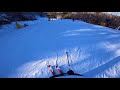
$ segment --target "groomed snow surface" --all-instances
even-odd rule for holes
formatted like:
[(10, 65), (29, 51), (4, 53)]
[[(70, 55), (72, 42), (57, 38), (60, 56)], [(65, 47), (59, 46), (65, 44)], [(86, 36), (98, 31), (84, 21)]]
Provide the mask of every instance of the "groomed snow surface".
[[(115, 30), (105, 27), (97, 25), (90, 24), (80, 21), (73, 21), (68, 19), (64, 20), (54, 20), (50, 21), (49, 22), (47, 18), (39, 18), (38, 20), (34, 21), (28, 21), (18, 22), (21, 24), (27, 23), (30, 26), (19, 29), (18, 30), (16, 26), (14, 21), (10, 24), (0, 27), (0, 77), (3, 78), (48, 78), (52, 76), (52, 74), (47, 66), (48, 62), (53, 68), (56, 73), (59, 74), (59, 72), (55, 69), (56, 63), (57, 59), (57, 63), (63, 72), (66, 73), (69, 69), (70, 68), (76, 73), (84, 75), (83, 77), (77, 76), (62, 76), (58, 78), (119, 78), (120, 76), (120, 31)], [(68, 66), (67, 55), (66, 57), (66, 52), (68, 52), (69, 58), (68, 56), (70, 63), (71, 67)]]

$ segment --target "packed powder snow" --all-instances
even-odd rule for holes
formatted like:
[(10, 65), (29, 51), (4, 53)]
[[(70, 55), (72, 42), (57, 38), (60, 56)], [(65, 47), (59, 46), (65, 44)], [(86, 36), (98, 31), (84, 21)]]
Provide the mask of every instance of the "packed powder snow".
[[(59, 20), (54, 20), (54, 19), (50, 21), (49, 22), (47, 18), (39, 18), (38, 20), (34, 21), (21, 21), (17, 22), (22, 25), (26, 22), (29, 26), (19, 29), (18, 30), (16, 26), (14, 21), (10, 24), (0, 27), (0, 77), (3, 78), (12, 78), (10, 77), (19, 78), (48, 78), (52, 76), (52, 74), (48, 68), (46, 63), (49, 63), (57, 74), (59, 74), (59, 73), (55, 68), (57, 59), (57, 63), (63, 72), (66, 73), (69, 69), (69, 68), (75, 72), (76, 73), (84, 75), (84, 77), (72, 76), (62, 76), (59, 78), (116, 78), (120, 77), (120, 31), (113, 29), (97, 25), (89, 24), (82, 21), (77, 20), (73, 21), (68, 19)], [(70, 67), (68, 66), (67, 55), (66, 57), (66, 53), (67, 51), (69, 55)]]

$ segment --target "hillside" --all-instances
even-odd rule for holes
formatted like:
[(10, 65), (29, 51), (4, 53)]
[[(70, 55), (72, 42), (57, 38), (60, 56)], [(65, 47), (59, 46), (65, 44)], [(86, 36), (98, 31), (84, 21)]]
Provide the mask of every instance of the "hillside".
[[(58, 20), (54, 20), (48, 21), (48, 19), (46, 18), (39, 18), (38, 20), (32, 21), (19, 21), (19, 22), (22, 26), (25, 22), (26, 23), (30, 26), (19, 29), (18, 30), (16, 26), (14, 21), (10, 24), (5, 25), (0, 28), (0, 77), (3, 78), (7, 78), (5, 77), (12, 78), (10, 77), (19, 78), (48, 78), (52, 75), (50, 71), (47, 66), (47, 63), (51, 64), (58, 75), (58, 71), (55, 69), (56, 61), (63, 72), (67, 72), (69, 68), (70, 68), (76, 73), (84, 75), (84, 77), (78, 77), (78, 78), (116, 78), (120, 77), (120, 59), (120, 31), (119, 31), (109, 28), (97, 25), (89, 24), (82, 21), (78, 21), (78, 20), (73, 21), (69, 19)], [(68, 53), (71, 67), (68, 66), (66, 54), (67, 51)], [(78, 76), (63, 76), (60, 78), (77, 78), (77, 77)]]

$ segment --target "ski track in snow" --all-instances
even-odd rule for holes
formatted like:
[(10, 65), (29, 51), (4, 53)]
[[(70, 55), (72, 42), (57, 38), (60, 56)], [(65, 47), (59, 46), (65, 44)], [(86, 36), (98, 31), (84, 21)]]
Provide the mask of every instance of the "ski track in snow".
[[(48, 22), (46, 18), (40, 18), (39, 20), (33, 21), (26, 21), (26, 23), (29, 23), (29, 26), (21, 29), (17, 30), (14, 22), (5, 26), (2, 27), (0, 31), (0, 60), (0, 77), (5, 77), (12, 78), (10, 77), (19, 78), (48, 78), (52, 75), (50, 71), (47, 66), (48, 62), (53, 68), (57, 74), (59, 74), (57, 70), (55, 69), (56, 63), (56, 59), (59, 66), (63, 71), (65, 74), (69, 69), (69, 67), (67, 63), (67, 57), (65, 53), (68, 52), (69, 54), (69, 58), (71, 65), (71, 69), (76, 73), (83, 74), (84, 76), (85, 77), (69, 76), (63, 76), (59, 78), (101, 78), (120, 77), (120, 69), (119, 71), (120, 64), (119, 60), (120, 52), (120, 31), (118, 31), (105, 27), (97, 25), (88, 24), (84, 22), (80, 21), (64, 20), (59, 20), (49, 21)], [(18, 22), (22, 24), (25, 22)], [(58, 54), (58, 59), (57, 57)]]

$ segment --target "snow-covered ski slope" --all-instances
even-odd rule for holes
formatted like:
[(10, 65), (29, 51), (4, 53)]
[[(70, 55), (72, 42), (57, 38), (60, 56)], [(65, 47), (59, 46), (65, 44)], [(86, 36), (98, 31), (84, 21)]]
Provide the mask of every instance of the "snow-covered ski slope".
[[(59, 74), (59, 72), (55, 69), (56, 61), (57, 59), (57, 63), (63, 72), (66, 73), (69, 69), (70, 68), (76, 73), (84, 75), (84, 77), (72, 76), (62, 76), (59, 78), (119, 78), (120, 76), (120, 31), (115, 30), (105, 27), (97, 25), (90, 24), (80, 21), (64, 20), (54, 20), (50, 21), (49, 22), (47, 18), (39, 18), (41, 19), (34, 21), (32, 21), (18, 22), (23, 25), (25, 23), (30, 24), (28, 25), (30, 26), (19, 29), (17, 29), (14, 22), (11, 24), (5, 25), (1, 27), (0, 28), (0, 77), (3, 78), (48, 78), (52, 76), (51, 72), (50, 71), (47, 66), (47, 64), (51, 64), (53, 68), (56, 73)], [(70, 61), (71, 67), (68, 66), (67, 55), (66, 57), (66, 52), (68, 52)]]

